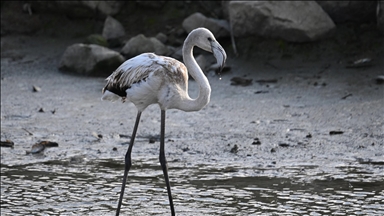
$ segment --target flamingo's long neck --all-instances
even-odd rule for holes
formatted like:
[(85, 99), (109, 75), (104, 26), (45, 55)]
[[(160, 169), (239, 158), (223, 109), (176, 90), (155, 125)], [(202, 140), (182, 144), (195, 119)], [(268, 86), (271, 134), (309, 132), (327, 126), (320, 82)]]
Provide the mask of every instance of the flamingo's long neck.
[(190, 75), (192, 76), (199, 86), (199, 93), (197, 98), (193, 99), (189, 97), (188, 93), (186, 91), (187, 97), (182, 103), (180, 108), (185, 111), (196, 111), (201, 110), (204, 106), (208, 104), (210, 100), (211, 88), (209, 82), (207, 78), (203, 73), (193, 56), (193, 50), (194, 44), (191, 43), (190, 37), (187, 38), (183, 46), (183, 59), (186, 66)]

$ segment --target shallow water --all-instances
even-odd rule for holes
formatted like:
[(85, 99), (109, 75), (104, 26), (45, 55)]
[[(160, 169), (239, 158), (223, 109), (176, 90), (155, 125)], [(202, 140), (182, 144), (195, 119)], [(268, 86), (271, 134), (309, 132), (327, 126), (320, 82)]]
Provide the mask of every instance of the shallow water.
[[(270, 175), (270, 170), (257, 170), (253, 168), (225, 167), (218, 167), (213, 164), (186, 165), (180, 162), (171, 161), (169, 171), (176, 212), (180, 215), (355, 215), (384, 215), (384, 180), (377, 180), (371, 181), (364, 173), (353, 170), (341, 178), (334, 177), (326, 178), (327, 174), (320, 174), (318, 180), (304, 181), (300, 178), (283, 178)], [(122, 161), (113, 159), (100, 159), (89, 161), (76, 158), (65, 161), (61, 160), (14, 166), (1, 165), (1, 209), (2, 215), (113, 215), (117, 204), (124, 166)], [(166, 189), (161, 169), (156, 157), (136, 159), (130, 172), (127, 185), (122, 208), (122, 214), (139, 215), (166, 215), (170, 214)], [(291, 172), (297, 172), (298, 177), (303, 170), (309, 170), (314, 167), (291, 168)]]
[[(167, 158), (169, 162), (169, 173), (177, 215), (384, 215), (383, 106), (383, 85), (372, 84), (372, 80), (380, 74), (382, 63), (376, 61), (376, 67), (367, 68), (363, 71), (346, 69), (335, 59), (310, 62), (295, 58), (288, 61), (272, 61), (279, 69), (269, 67), (271, 61), (228, 59), (233, 69), (219, 81), (214, 77), (209, 78), (213, 90), (210, 104), (202, 112), (188, 113), (172, 110), (167, 117)], [(20, 61), (2, 58), (1, 71), (1, 139), (14, 141), (15, 149), (1, 148), (1, 215), (114, 215), (119, 195), (124, 166), (123, 155), (127, 148), (128, 138), (119, 135), (131, 133), (136, 110), (132, 104), (100, 103), (100, 91), (105, 83), (104, 78), (79, 77), (58, 72), (57, 67), (61, 54), (58, 50), (63, 50), (72, 43), (67, 41), (59, 48), (56, 40), (33, 39), (22, 48), (32, 49), (25, 53), (26, 57)], [(122, 208), (122, 215), (171, 215), (162, 172), (157, 158), (158, 150), (158, 145), (148, 143), (148, 138), (157, 135), (160, 124), (158, 107), (149, 107), (143, 115), (136, 141), (141, 143), (134, 146), (133, 167), (130, 171)], [(59, 148), (48, 150), (42, 155), (24, 155), (33, 144), (42, 140), (50, 140), (59, 143)], [(258, 80), (277, 79), (277, 83), (266, 85), (254, 82), (252, 86), (242, 87), (229, 85), (233, 75)], [(197, 95), (197, 84), (191, 81), (189, 85), (192, 97)], [(41, 86), (42, 92), (31, 91), (32, 85)], [(92, 135), (94, 131), (104, 136), (101, 140)], [(338, 135), (329, 135), (334, 130), (344, 132)], [(38, 59), (32, 63), (25, 63), (25, 59)], [(262, 142), (258, 145), (253, 144), (256, 138)], [(352, 95), (345, 99), (339, 99), (346, 95)], [(232, 151), (235, 145), (239, 150)], [(45, 112), (38, 112), (43, 107)]]

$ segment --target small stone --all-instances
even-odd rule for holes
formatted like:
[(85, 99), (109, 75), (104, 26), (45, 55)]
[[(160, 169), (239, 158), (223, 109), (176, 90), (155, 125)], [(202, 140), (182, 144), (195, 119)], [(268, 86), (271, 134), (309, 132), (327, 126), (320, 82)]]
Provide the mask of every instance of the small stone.
[(41, 88), (37, 86), (34, 85), (33, 88), (33, 92), (40, 92), (41, 90)]
[(46, 147), (58, 147), (58, 143), (54, 142), (46, 141), (40, 141), (42, 142), (35, 143), (32, 147), (31, 151), (26, 151), (26, 154), (35, 154), (40, 153), (44, 151)]
[(238, 151), (238, 145), (237, 147), (236, 143), (230, 151), (232, 153), (237, 153)]
[(281, 147), (288, 147), (291, 145), (287, 143), (279, 143), (278, 145)]
[(104, 137), (100, 134), (95, 133), (97, 132), (92, 132), (92, 134), (95, 138), (100, 139), (102, 139)]
[(260, 84), (277, 83), (279, 81), (276, 79), (259, 79), (261, 80), (256, 80), (256, 82), (258, 82)]
[(260, 90), (253, 93), (258, 94), (268, 93), (270, 91)]
[(76, 155), (78, 156), (74, 156), (69, 159), (69, 162), (72, 163), (76, 164), (84, 162), (85, 158), (85, 157), (81, 155)]
[(1, 142), (1, 147), (8, 147), (13, 148), (14, 146), (14, 142), (10, 140), (6, 139), (8, 140), (2, 141)]
[(58, 143), (49, 141), (41, 141), (40, 144), (44, 145), (46, 147), (58, 147)]
[(255, 138), (253, 142), (252, 141), (252, 145), (261, 145), (261, 143), (259, 139), (260, 138)]
[(352, 96), (352, 94), (348, 94), (344, 96), (340, 99), (344, 99), (343, 100), (351, 96)]
[(36, 154), (41, 152), (44, 151), (45, 147), (46, 146), (41, 143), (37, 143), (33, 145), (31, 151), (26, 151), (26, 154)]
[(376, 77), (376, 84), (384, 84), (384, 75), (380, 75)]
[(345, 132), (341, 131), (331, 131), (330, 130), (329, 135), (335, 135), (342, 134)]
[(248, 79), (240, 77), (234, 77), (229, 81), (231, 81), (231, 85), (236, 85), (247, 86), (252, 84), (252, 79)]
[(149, 138), (149, 143), (155, 143), (156, 142), (156, 138), (152, 137)]
[(352, 62), (349, 62), (346, 66), (346, 68), (355, 68), (368, 67), (373, 65), (372, 63), (372, 59), (370, 58), (361, 58), (363, 59), (358, 59)]

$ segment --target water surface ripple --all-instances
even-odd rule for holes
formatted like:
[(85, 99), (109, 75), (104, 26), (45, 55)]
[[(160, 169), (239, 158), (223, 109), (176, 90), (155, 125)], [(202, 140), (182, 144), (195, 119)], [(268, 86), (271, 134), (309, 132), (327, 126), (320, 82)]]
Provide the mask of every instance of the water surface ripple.
[[(384, 215), (384, 180), (364, 181), (364, 175), (360, 173), (348, 173), (354, 178), (327, 178), (326, 174), (316, 180), (310, 181), (302, 181), (299, 177), (303, 169), (311, 169), (311, 167), (291, 168), (290, 172), (296, 172), (298, 178), (287, 178), (271, 176), (268, 170), (257, 170), (249, 168), (229, 168), (217, 167), (211, 164), (188, 166), (181, 163), (173, 162), (169, 171), (170, 175), (175, 206), (178, 215), (355, 215)], [(11, 166), (7, 165), (1, 165), (1, 209), (2, 215), (113, 215), (118, 199), (124, 165), (121, 161), (112, 159), (99, 159), (91, 161), (76, 163), (69, 161), (52, 161), (32, 164)], [(161, 169), (155, 158), (150, 158), (136, 161), (130, 172), (122, 209), (122, 214), (139, 215), (169, 215), (169, 209), (167, 195)]]

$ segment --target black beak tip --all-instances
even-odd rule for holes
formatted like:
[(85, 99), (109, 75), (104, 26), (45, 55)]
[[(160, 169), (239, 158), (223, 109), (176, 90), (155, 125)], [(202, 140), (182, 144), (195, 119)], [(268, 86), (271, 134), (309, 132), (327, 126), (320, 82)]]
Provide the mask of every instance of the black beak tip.
[(225, 58), (224, 60), (220, 66), (219, 72), (220, 74), (223, 70), (225, 66)]

